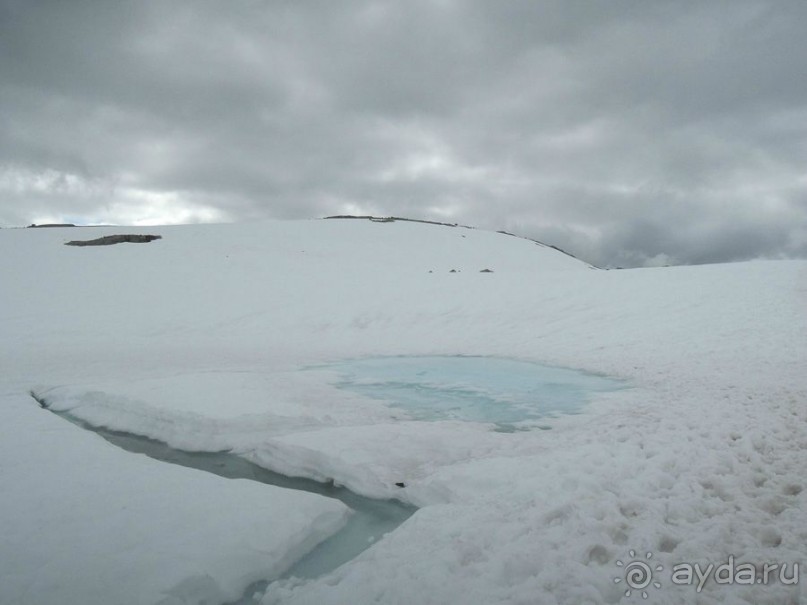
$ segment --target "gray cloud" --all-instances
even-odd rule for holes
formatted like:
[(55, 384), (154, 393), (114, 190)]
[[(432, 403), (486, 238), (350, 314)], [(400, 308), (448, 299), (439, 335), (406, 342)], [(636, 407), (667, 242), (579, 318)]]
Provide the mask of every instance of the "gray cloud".
[(136, 2), (0, 0), (0, 225), (18, 225), (47, 220), (85, 222), (160, 222), (302, 218), (349, 212), (404, 215), (508, 230), (558, 245), (595, 264), (617, 266), (806, 256), (807, 46), (801, 30), (807, 14), (804, 2), (739, 0), (676, 3), (545, 1), (294, 2), (287, 0)]

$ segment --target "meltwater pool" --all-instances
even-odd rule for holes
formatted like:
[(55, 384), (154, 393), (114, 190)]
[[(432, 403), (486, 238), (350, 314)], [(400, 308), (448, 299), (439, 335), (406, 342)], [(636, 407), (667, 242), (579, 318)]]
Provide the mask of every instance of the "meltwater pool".
[(526, 430), (541, 427), (539, 420), (580, 412), (588, 402), (590, 394), (626, 388), (622, 381), (567, 368), (552, 367), (526, 361), (483, 356), (395, 356), (348, 360), (317, 367), (335, 372), (338, 377), (333, 386), (365, 395), (406, 411), (413, 419), (431, 421), (448, 419), (495, 424), (498, 431)]

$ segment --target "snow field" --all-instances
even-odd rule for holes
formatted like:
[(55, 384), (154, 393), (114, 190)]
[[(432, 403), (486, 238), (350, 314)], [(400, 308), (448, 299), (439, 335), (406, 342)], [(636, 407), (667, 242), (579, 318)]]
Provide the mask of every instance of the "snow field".
[[(807, 562), (807, 384), (803, 371), (807, 341), (807, 263), (796, 260), (601, 272), (550, 249), (504, 235), (429, 225), (352, 220), (148, 229), (164, 236), (159, 242), (91, 250), (60, 246), (74, 231), (0, 232), (0, 263), (5, 289), (0, 364), (6, 369), (2, 413), (10, 420), (23, 413), (11, 402), (23, 388), (37, 388), (58, 406), (94, 424), (148, 435), (185, 449), (231, 449), (276, 471), (334, 480), (368, 496), (400, 496), (422, 507), (411, 519), (349, 564), (320, 579), (303, 583), (285, 581), (271, 586), (264, 603), (618, 603), (625, 588), (612, 582), (629, 550), (650, 551), (665, 568), (653, 603), (797, 603), (801, 588), (774, 584), (766, 586), (671, 586), (667, 573), (677, 561), (724, 562), (729, 554), (748, 562)], [(582, 369), (627, 380), (630, 390), (598, 394), (582, 415), (551, 420), (551, 430), (501, 435), (483, 423), (411, 422), (402, 411), (332, 387), (333, 374), (300, 371), (310, 365), (378, 355), (444, 355), (498, 356)], [(34, 549), (46, 550), (22, 495), (7, 512)], [(22, 464), (30, 452), (16, 441), (7, 450), (7, 464)], [(87, 523), (87, 512), (71, 506), (66, 521)], [(4, 482), (14, 486), (23, 479), (4, 469)], [(31, 428), (22, 427), (19, 437), (31, 440)], [(110, 453), (109, 468), (125, 464)], [(51, 476), (31, 470), (45, 484)]]
[(331, 499), (240, 480), (232, 481), (123, 452), (97, 436), (38, 408), (28, 396), (3, 397), (4, 422), (0, 426), (0, 442), (4, 490), (0, 503), (3, 532), (0, 553), (0, 602), (5, 604), (60, 603), (99, 604), (118, 603), (175, 605), (181, 603), (235, 601), (248, 583), (279, 575), (299, 557), (346, 523), (350, 509)]

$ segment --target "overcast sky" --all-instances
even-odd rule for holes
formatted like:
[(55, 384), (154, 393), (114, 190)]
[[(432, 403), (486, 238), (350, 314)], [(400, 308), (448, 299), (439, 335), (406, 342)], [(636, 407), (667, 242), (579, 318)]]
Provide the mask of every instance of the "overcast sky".
[(555, 244), (599, 266), (637, 266), (807, 256), (807, 1), (636, 1), (440, 0), (363, 1), (303, 0), (158, 1), (0, 0), (0, 227), (49, 222), (148, 224), (310, 218), (342, 213), (407, 216), (501, 229)]

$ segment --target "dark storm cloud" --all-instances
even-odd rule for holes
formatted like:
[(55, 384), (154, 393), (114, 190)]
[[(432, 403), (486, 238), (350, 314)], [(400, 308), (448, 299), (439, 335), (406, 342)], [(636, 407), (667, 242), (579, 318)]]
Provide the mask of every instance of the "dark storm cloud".
[(786, 1), (642, 2), (509, 1), (313, 2), (242, 0), (231, 2), (137, 2), (0, 0), (0, 224), (12, 225), (47, 220), (149, 222), (311, 217), (348, 212), (405, 215), (504, 229), (553, 243), (599, 265), (693, 263), (806, 255), (807, 226), (807, 43), (803, 42), (807, 4)]

